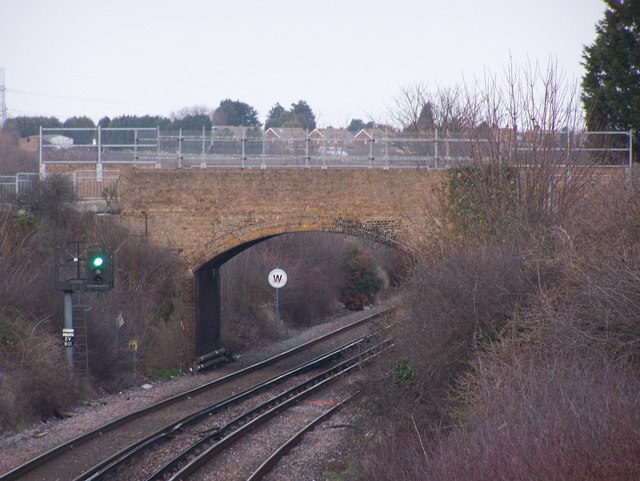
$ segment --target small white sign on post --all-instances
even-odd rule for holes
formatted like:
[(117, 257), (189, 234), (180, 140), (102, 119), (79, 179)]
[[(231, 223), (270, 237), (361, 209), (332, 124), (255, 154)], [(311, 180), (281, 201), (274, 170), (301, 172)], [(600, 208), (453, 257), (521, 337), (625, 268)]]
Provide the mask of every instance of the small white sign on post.
[(278, 268), (276, 268), (269, 272), (268, 278), (269, 284), (274, 288), (278, 289), (286, 285), (287, 281), (287, 276), (286, 272)]
[(64, 347), (69, 347), (69, 348), (73, 347), (74, 329), (72, 328), (64, 328), (62, 333), (64, 342)]
[(279, 289), (286, 285), (287, 281), (287, 275), (285, 271), (276, 267), (275, 269), (271, 270), (268, 276), (268, 281), (270, 285), (276, 289), (276, 334), (279, 330), (280, 319), (279, 312)]

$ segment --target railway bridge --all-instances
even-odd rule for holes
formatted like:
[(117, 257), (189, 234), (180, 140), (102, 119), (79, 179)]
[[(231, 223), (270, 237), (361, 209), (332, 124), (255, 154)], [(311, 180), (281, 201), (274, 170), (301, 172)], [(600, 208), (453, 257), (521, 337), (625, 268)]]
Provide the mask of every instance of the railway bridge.
[[(213, 350), (220, 342), (220, 266), (239, 252), (269, 237), (291, 232), (314, 231), (341, 233), (372, 239), (418, 255), (439, 243), (443, 221), (444, 169), (467, 164), (472, 158), (497, 156), (512, 165), (525, 165), (534, 156), (563, 165), (590, 165), (594, 161), (631, 168), (633, 132), (534, 131), (488, 136), (479, 131), (463, 132), (430, 132), (421, 137), (409, 137), (391, 132), (363, 131), (352, 137), (336, 137), (336, 129), (309, 133), (277, 132), (277, 137), (243, 128), (238, 137), (229, 129), (195, 132), (161, 133), (159, 128), (99, 128), (93, 129), (42, 129), (36, 145), (39, 151), (39, 177), (58, 173), (69, 176), (79, 199), (105, 200), (117, 194), (120, 219), (133, 231), (142, 231), (152, 244), (178, 252), (186, 266), (182, 295), (188, 311), (176, 345), (162, 351), (162, 365), (174, 365)], [(0, 186), (18, 191), (29, 179), (17, 176), (5, 185), (0, 177)], [(58, 138), (69, 134), (65, 146), (47, 144), (47, 138)]]
[(188, 267), (183, 282), (183, 299), (187, 307), (186, 316), (182, 321), (182, 341), (163, 352), (161, 363), (167, 365), (187, 362), (216, 348), (220, 341), (220, 265), (247, 248), (268, 238), (286, 233), (310, 231), (340, 233), (371, 239), (418, 255), (437, 243), (443, 223), (443, 171), (426, 169), (373, 169), (351, 168), (338, 169), (244, 168), (188, 169), (132, 169), (122, 170), (117, 187), (120, 219), (133, 231), (143, 229), (150, 243), (177, 252)]

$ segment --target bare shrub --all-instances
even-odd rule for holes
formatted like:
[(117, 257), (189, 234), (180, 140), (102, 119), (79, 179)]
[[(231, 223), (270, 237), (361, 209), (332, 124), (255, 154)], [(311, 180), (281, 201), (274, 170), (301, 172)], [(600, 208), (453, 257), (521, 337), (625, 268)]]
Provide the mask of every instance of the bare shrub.
[(37, 232), (38, 226), (38, 222), (35, 216), (26, 212), (17, 210), (14, 206), (0, 210), (0, 256), (5, 257), (18, 250), (28, 243), (31, 237)]
[(390, 480), (401, 479), (418, 481), (462, 479), (469, 480), (507, 479), (517, 481), (541, 479), (574, 481), (605, 480), (635, 480), (640, 474), (640, 434), (637, 429), (640, 421), (639, 378), (637, 370), (618, 367), (607, 362), (587, 361), (579, 357), (532, 359), (516, 354), (508, 363), (486, 360), (478, 365), (472, 378), (473, 388), (465, 406), (468, 412), (463, 425), (434, 439), (406, 417), (400, 426), (389, 426), (390, 430), (376, 445), (376, 455), (367, 458), (363, 479)]
[(579, 357), (528, 360), (515, 357), (510, 365), (496, 364), (482, 365), (474, 378), (479, 390), (469, 408), (472, 412), (468, 426), (452, 433), (434, 448), (434, 459), (426, 468), (430, 475), (423, 479), (488, 479), (498, 476), (515, 480), (537, 479), (590, 480), (633, 480), (640, 476), (640, 446), (637, 428), (640, 420), (640, 410), (638, 372), (632, 369), (618, 368), (609, 363), (585, 361)]
[[(378, 372), (371, 388), (375, 405), (379, 408), (389, 406), (412, 412), (421, 426), (431, 423), (448, 423), (448, 393), (458, 377), (465, 372), (474, 354), (499, 339), (517, 309), (526, 302), (532, 279), (520, 251), (513, 246), (484, 246), (474, 251), (452, 252), (432, 264), (417, 267), (414, 277), (402, 296), (402, 309), (397, 316), (395, 331), (397, 350), (390, 363), (383, 366), (392, 377), (402, 377), (402, 362), (413, 371), (412, 378), (390, 383), (383, 373)], [(390, 399), (403, 397), (409, 406), (399, 406)]]
[(598, 195), (594, 195), (592, 207), (584, 213), (581, 229), (574, 232), (569, 238), (570, 244), (567, 250), (566, 263), (570, 266), (571, 282), (566, 285), (564, 303), (557, 303), (557, 308), (571, 311), (574, 321), (591, 341), (606, 349), (607, 353), (615, 358), (638, 364), (640, 360), (640, 260), (640, 196), (640, 177), (636, 174), (625, 179), (621, 176), (603, 185)]
[[(64, 367), (63, 351), (60, 347), (59, 337), (52, 332), (52, 323), (46, 318), (34, 322), (25, 318), (15, 309), (2, 308), (0, 315), (0, 430), (19, 428), (36, 420), (52, 416), (73, 402), (82, 390), (81, 384), (73, 375), (72, 371)], [(52, 371), (57, 376), (51, 376)]]
[(279, 293), (280, 314), (283, 322), (292, 327), (308, 325), (335, 312), (338, 308), (337, 295), (341, 281), (339, 259), (344, 240), (342, 236), (311, 233), (299, 233), (279, 236), (265, 241), (241, 253), (222, 266), (222, 297), (223, 337), (228, 340), (235, 340), (237, 349), (275, 337), (274, 290), (267, 284), (267, 276), (270, 270), (276, 267), (284, 269), (288, 276), (288, 283)]
[[(51, 179), (40, 184), (24, 199), (30, 210), (19, 210), (14, 205), (0, 215), (0, 306), (14, 313), (5, 323), (0, 318), (0, 365), (3, 369), (0, 402), (8, 404), (21, 399), (3, 426), (37, 420), (72, 402), (80, 393), (76, 386), (81, 377), (67, 368), (60, 333), (63, 323), (63, 296), (54, 287), (54, 249), (66, 241), (78, 240), (113, 249), (116, 260), (116, 288), (106, 293), (74, 293), (74, 305), (88, 307), (88, 345), (89, 373), (104, 389), (113, 390), (127, 386), (139, 376), (154, 368), (155, 356), (165, 348), (183, 353), (186, 337), (179, 323), (182, 313), (180, 298), (183, 267), (171, 253), (156, 249), (128, 237), (127, 232), (105, 217), (75, 212), (63, 184)], [(134, 353), (128, 348), (133, 339), (140, 348)], [(54, 385), (49, 374), (54, 371), (61, 373)], [(15, 331), (15, 335), (5, 339), (8, 334)]]
[[(177, 256), (153, 247), (139, 239), (126, 239), (117, 227), (102, 224), (105, 245), (116, 246), (116, 271), (115, 288), (107, 293), (94, 293), (82, 295), (91, 306), (89, 328), (90, 367), (92, 375), (117, 390), (140, 374), (150, 374), (157, 362), (159, 345), (168, 347), (169, 343), (161, 337), (171, 332), (173, 342), (182, 345), (186, 342), (185, 334), (179, 326), (183, 308), (180, 299), (183, 278), (179, 275), (183, 270)], [(131, 350), (132, 340), (138, 348), (135, 352)]]
[(19, 205), (34, 215), (42, 221), (53, 221), (61, 224), (68, 219), (71, 214), (75, 197), (73, 186), (65, 176), (53, 175), (44, 180), (39, 180), (35, 182), (27, 189), (20, 193), (18, 200)]
[[(343, 270), (343, 256), (350, 237), (342, 235), (312, 232), (282, 235), (262, 242), (234, 257), (221, 267), (223, 335), (224, 342), (236, 350), (275, 338), (275, 292), (267, 283), (267, 275), (272, 268), (279, 267), (287, 271), (288, 283), (279, 293), (280, 315), (285, 326), (295, 329), (307, 326), (332, 316), (341, 310), (339, 296), (345, 281)], [(387, 246), (358, 240), (363, 250), (369, 253), (376, 264), (388, 274), (394, 285), (399, 285), (405, 269), (406, 259)]]
[(450, 207), (455, 212), (450, 218), (460, 234), (453, 248), (444, 251), (442, 257), (419, 267), (399, 319), (395, 359), (374, 374), (371, 386), (375, 407), (393, 406), (383, 434), (368, 449), (362, 479), (472, 479), (576, 479), (637, 479), (640, 472), (638, 377), (640, 285), (640, 260), (637, 180), (628, 178), (597, 195), (598, 181), (591, 171), (573, 162), (568, 133), (580, 128), (576, 91), (562, 87), (561, 76), (552, 63), (545, 70), (536, 65), (520, 70), (509, 67), (502, 87), (494, 76), (487, 79), (487, 88), (473, 95), (475, 118), (470, 121), (477, 144), (471, 155), (472, 167), (452, 172)]
[[(405, 399), (403, 406), (396, 408), (390, 436), (382, 436), (367, 458), (364, 479), (396, 479), (399, 472), (408, 480), (488, 479), (632, 480), (640, 474), (640, 433), (637, 429), (640, 407), (638, 399), (638, 327), (640, 250), (637, 227), (640, 223), (636, 180), (622, 178), (591, 193), (590, 203), (580, 204), (584, 212), (562, 225), (551, 225), (507, 248), (501, 243), (488, 248), (498, 253), (487, 260), (490, 265), (481, 270), (482, 249), (475, 248), (447, 255), (428, 270), (435, 280), (420, 274), (403, 319), (408, 334), (399, 338), (400, 353), (416, 370), (410, 386), (413, 396), (405, 396), (406, 389), (387, 388), (386, 400)], [(502, 326), (485, 337), (483, 330), (474, 331), (477, 319), (487, 319), (490, 326)], [(442, 270), (455, 258), (464, 259), (457, 269)]]

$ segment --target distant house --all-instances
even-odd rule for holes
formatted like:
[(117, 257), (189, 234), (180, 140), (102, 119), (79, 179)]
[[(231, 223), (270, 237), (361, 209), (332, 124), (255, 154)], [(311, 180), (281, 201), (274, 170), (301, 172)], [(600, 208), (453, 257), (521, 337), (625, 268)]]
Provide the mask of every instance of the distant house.
[(336, 128), (325, 128), (321, 129), (317, 128), (308, 135), (312, 142), (313, 154), (325, 156), (340, 157), (348, 155), (351, 146), (354, 140), (353, 134), (346, 129)]
[(336, 143), (340, 143), (349, 142), (354, 139), (354, 135), (346, 129), (340, 128), (315, 128), (309, 135), (310, 139), (316, 141), (322, 141)]
[[(59, 149), (68, 148), (74, 145), (74, 141), (72, 138), (62, 135), (56, 134), (42, 136), (43, 146), (51, 146)], [(40, 135), (33, 135), (31, 136), (19, 139), (19, 147), (24, 150), (29, 151), (38, 151), (40, 143)]]
[(279, 127), (277, 128), (269, 128), (265, 133), (265, 139), (272, 140), (305, 141), (307, 135), (305, 130), (301, 128)]
[(301, 128), (292, 128), (283, 127), (279, 128), (270, 128), (264, 133), (265, 145), (264, 151), (268, 155), (302, 155), (306, 153), (307, 149), (307, 132)]
[(358, 141), (368, 142), (372, 139), (379, 140), (385, 139), (392, 136), (393, 132), (380, 128), (373, 128), (369, 129), (362, 129), (355, 135), (354, 139)]

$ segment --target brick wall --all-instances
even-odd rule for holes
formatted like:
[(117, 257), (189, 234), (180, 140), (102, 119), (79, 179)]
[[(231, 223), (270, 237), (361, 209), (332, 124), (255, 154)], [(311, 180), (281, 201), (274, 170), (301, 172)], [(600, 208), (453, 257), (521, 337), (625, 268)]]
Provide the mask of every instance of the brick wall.
[[(145, 170), (131, 169), (122, 172), (118, 192), (123, 220), (145, 217), (148, 237), (151, 243), (178, 252), (187, 265), (184, 282), (184, 300), (193, 314), (182, 320), (191, 351), (181, 356), (193, 357), (196, 330), (194, 281), (191, 274), (204, 264), (229, 250), (258, 239), (287, 232), (314, 231), (343, 233), (371, 239), (388, 244), (418, 255), (428, 252), (440, 242), (443, 225), (442, 207), (443, 173), (439, 171), (408, 169), (241, 169)], [(177, 353), (167, 354), (166, 364), (176, 363)]]

